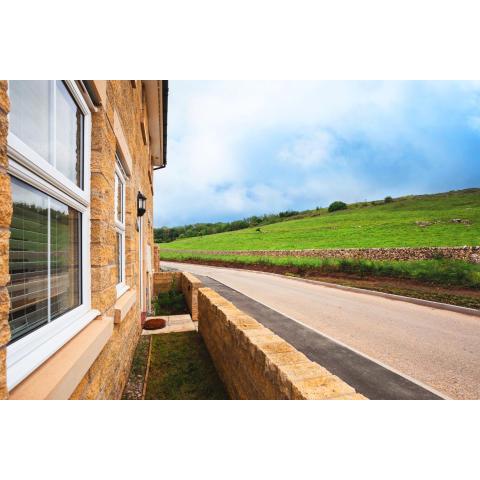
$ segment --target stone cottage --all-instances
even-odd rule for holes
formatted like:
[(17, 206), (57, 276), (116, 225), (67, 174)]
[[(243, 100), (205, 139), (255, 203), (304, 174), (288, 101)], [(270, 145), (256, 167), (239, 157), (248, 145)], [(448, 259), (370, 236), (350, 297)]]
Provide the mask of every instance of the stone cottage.
[(43, 81), (0, 81), (0, 399), (115, 399), (120, 397), (127, 378), (134, 350), (141, 331), (141, 321), (150, 311), (153, 265), (153, 174), (166, 165), (167, 81), (109, 80)]

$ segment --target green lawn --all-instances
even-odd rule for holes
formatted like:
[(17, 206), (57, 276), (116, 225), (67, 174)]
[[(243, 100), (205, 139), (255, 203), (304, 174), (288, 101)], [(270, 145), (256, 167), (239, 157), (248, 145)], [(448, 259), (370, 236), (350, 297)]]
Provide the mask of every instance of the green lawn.
[[(474, 246), (480, 244), (480, 189), (467, 190), (431, 195), (404, 197), (387, 204), (363, 206), (359, 204), (351, 205), (347, 210), (329, 213), (323, 209), (317, 212), (313, 211), (304, 218), (290, 220), (260, 227), (260, 232), (253, 228), (218, 234), (182, 239), (169, 243), (160, 244), (162, 251), (166, 249), (244, 250), (271, 249), (340, 248), (446, 246)], [(454, 223), (452, 219), (461, 219), (465, 223)], [(421, 227), (417, 222), (424, 222)]]
[(207, 349), (199, 333), (195, 332), (172, 333), (160, 335), (152, 335), (152, 347), (149, 372), (145, 397), (146, 400), (156, 399), (181, 400), (193, 400), (198, 399), (205, 400), (228, 399), (226, 391), (216, 371)]

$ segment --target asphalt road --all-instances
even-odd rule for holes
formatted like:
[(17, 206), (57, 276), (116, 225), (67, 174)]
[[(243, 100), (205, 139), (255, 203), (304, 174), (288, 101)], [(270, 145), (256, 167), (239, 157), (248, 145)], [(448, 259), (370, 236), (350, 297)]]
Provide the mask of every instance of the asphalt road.
[(451, 398), (462, 399), (480, 399), (480, 317), (433, 308), (355, 292), (341, 290), (265, 273), (161, 261), (162, 265), (210, 277), (287, 316), (298, 321), (339, 342)]

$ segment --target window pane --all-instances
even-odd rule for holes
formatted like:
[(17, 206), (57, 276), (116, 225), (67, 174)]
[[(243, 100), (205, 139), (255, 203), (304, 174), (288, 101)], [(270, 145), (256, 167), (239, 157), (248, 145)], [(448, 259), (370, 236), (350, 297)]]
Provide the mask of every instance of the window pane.
[(79, 187), (83, 187), (83, 174), (82, 170), (83, 156), (83, 114), (73, 99), (63, 81), (9, 81), (9, 93), (11, 104), (11, 109), (9, 118), (11, 131), (23, 142)]
[(121, 283), (123, 279), (122, 264), (122, 235), (118, 232), (116, 232), (116, 254), (117, 276), (117, 283)]
[(56, 139), (55, 143), (56, 153), (56, 168), (74, 183), (81, 187), (82, 185), (82, 174), (81, 170), (82, 156), (82, 138), (83, 116), (67, 89), (62, 81), (56, 81)]
[(123, 185), (121, 180), (117, 173), (116, 176), (116, 202), (117, 206), (116, 217), (118, 221), (123, 223)]
[(80, 239), (79, 224), (80, 214), (73, 209), (51, 198), (50, 207), (51, 268), (51, 319), (55, 319), (80, 304)]
[(12, 340), (16, 340), (27, 333), (40, 327), (48, 322), (48, 197), (23, 183), (12, 178), (13, 215), (11, 225), (9, 268), (11, 277), (8, 289), (11, 301), (9, 319)]
[[(68, 310), (80, 305), (80, 235), (79, 228), (81, 214), (30, 186), (12, 177), (13, 216), (11, 226), (9, 267), (11, 278), (8, 287), (11, 300), (9, 319), (13, 341), (37, 329)], [(48, 297), (48, 234), (50, 222), (50, 243), (51, 295)], [(51, 313), (49, 318), (49, 305)]]
[(48, 162), (52, 163), (50, 149), (52, 132), (51, 129), (51, 116), (52, 94), (50, 81), (40, 81), (9, 81), (9, 94), (11, 106), (9, 118), (10, 127), (11, 131), (27, 145)]

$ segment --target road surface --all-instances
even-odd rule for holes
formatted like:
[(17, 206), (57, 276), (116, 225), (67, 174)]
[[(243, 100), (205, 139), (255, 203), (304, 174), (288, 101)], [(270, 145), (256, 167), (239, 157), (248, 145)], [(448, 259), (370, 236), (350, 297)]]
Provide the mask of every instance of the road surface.
[(291, 318), (303, 323), (323, 334), (403, 374), (440, 392), (447, 397), (458, 399), (480, 399), (480, 317), (433, 308), (360, 293), (342, 290), (266, 273), (161, 261), (163, 266), (188, 271), (195, 274), (208, 276)]

